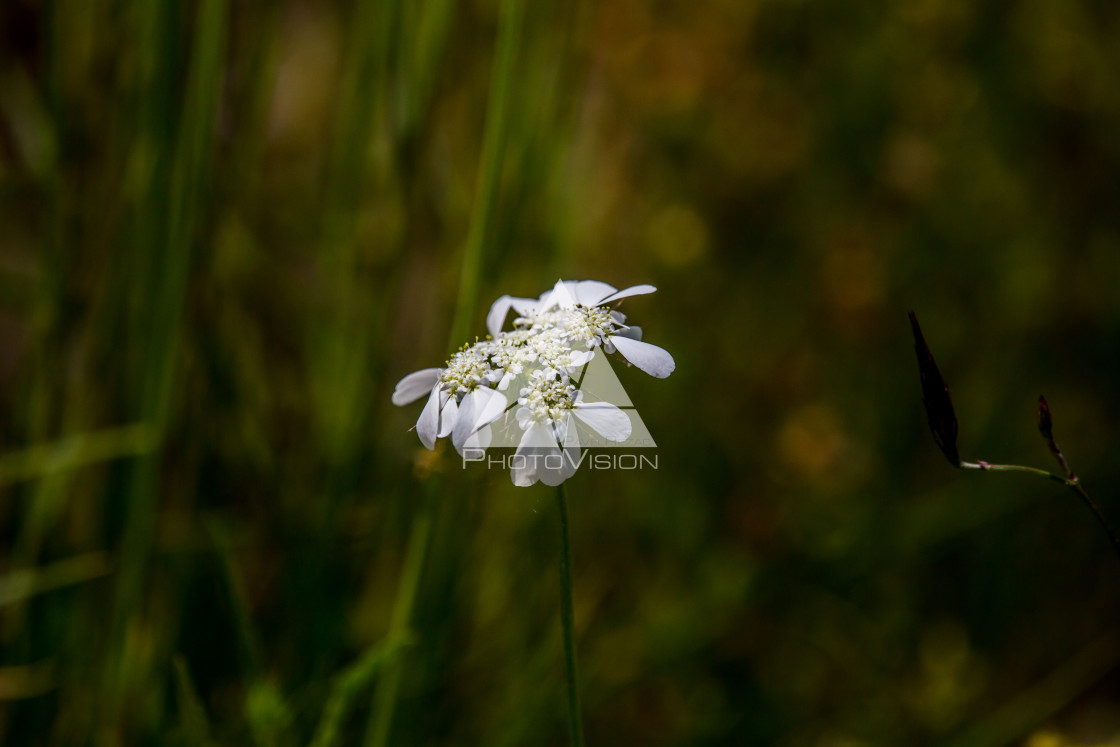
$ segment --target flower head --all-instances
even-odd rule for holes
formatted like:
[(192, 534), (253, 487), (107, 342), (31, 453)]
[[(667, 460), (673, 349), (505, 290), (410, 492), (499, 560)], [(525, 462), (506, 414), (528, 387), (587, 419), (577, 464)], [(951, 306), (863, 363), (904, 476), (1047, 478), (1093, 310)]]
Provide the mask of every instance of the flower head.
[[(462, 347), (440, 368), (423, 369), (400, 379), (392, 397), (393, 404), (404, 405), (429, 395), (415, 427), (422, 443), (431, 450), (438, 438), (449, 436), (461, 455), (465, 449), (486, 449), (492, 442), (491, 424), (512, 411), (518, 433), (516, 455), (523, 458), (510, 472), (515, 485), (530, 485), (538, 480), (554, 486), (575, 472), (580, 460), (579, 428), (586, 427), (611, 443), (625, 441), (633, 430), (628, 415), (610, 402), (586, 402), (577, 377), (600, 350), (604, 354), (619, 353), (630, 363), (658, 378), (665, 378), (676, 368), (672, 356), (663, 349), (641, 341), (641, 328), (626, 324), (626, 315), (607, 305), (631, 296), (655, 292), (652, 285), (638, 285), (622, 290), (598, 281), (561, 281), (536, 299), (502, 296), (494, 302), (486, 319), (490, 337)], [(511, 310), (516, 312), (511, 329), (503, 329)]]

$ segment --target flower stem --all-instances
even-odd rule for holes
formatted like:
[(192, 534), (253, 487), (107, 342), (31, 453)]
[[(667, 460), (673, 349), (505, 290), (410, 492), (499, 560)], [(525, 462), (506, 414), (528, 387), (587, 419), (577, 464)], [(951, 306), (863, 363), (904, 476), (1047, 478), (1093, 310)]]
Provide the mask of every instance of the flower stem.
[(1063, 484), (1073, 490), (1091, 511), (1108, 536), (1114, 550), (1120, 560), (1120, 539), (1112, 526), (1104, 516), (1099, 507), (1083, 487), (1076, 476), (1069, 478), (1052, 473), (1042, 469), (1018, 465), (993, 464), (979, 460), (974, 463), (961, 461), (960, 468), (973, 470), (1021, 472), (1039, 475)]
[(561, 595), (561, 619), (565, 654), (567, 685), (567, 699), (570, 739), (570, 743), (575, 747), (580, 747), (584, 744), (574, 636), (574, 622), (572, 596), (571, 561), (568, 514), (565, 490), (562, 484), (557, 487), (556, 498), (560, 521), (561, 554), (560, 571)]

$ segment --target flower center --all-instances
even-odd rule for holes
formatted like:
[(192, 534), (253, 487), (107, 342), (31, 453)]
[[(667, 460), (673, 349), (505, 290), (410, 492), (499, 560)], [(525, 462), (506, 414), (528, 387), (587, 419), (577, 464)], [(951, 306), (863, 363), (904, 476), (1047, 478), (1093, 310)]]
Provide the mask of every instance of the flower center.
[(612, 333), (615, 321), (610, 309), (601, 307), (591, 307), (577, 306), (568, 310), (563, 324), (568, 338), (572, 343), (589, 349), (595, 345), (597, 340), (603, 339)]
[(460, 396), (474, 390), (479, 385), (490, 370), (488, 357), (480, 344), (476, 344), (461, 349), (447, 362), (445, 371), (441, 375), (441, 381), (445, 388), (455, 394)]
[(564, 377), (550, 377), (539, 371), (534, 371), (530, 385), (521, 389), (518, 403), (522, 408), (518, 413), (518, 419), (524, 424), (546, 424), (562, 421), (568, 411), (575, 407), (574, 397), (577, 389)]

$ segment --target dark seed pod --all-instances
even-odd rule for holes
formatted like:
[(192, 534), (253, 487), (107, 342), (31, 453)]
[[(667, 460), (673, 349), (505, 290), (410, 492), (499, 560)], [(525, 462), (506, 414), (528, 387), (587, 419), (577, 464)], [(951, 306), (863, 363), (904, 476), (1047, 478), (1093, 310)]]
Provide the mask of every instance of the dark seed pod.
[(948, 388), (941, 375), (922, 333), (915, 313), (911, 311), (909, 317), (914, 337), (922, 389), (923, 401), (927, 414), (929, 427), (940, 450), (954, 466), (959, 467), (961, 462), (957, 447), (958, 426)]
[(1046, 399), (1040, 394), (1039, 399), (1038, 424), (1039, 430), (1043, 437), (1052, 448), (1055, 448), (1053, 436), (1053, 428), (1052, 417)]
[(1047, 402), (1044, 396), (1040, 395), (1039, 400), (1038, 423), (1039, 430), (1052, 453), (1069, 479), (1077, 483), (1078, 478), (1069, 467), (1065, 457), (1056, 443), (1053, 436), (1053, 425), (1051, 413)]

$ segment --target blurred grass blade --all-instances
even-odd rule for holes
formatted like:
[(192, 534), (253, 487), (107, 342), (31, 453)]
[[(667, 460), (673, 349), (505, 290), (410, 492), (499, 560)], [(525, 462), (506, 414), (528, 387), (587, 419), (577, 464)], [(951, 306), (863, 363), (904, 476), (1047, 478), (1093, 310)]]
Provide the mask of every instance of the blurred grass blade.
[(157, 443), (155, 431), (143, 422), (133, 425), (107, 429), (74, 435), (53, 443), (40, 444), (23, 450), (0, 455), (0, 486), (46, 477), (107, 461), (128, 457), (148, 454), (155, 450)]
[[(169, 413), (178, 348), (178, 331), (199, 210), (205, 164), (211, 149), (221, 78), (227, 8), (224, 0), (206, 0), (199, 5), (186, 94), (169, 186), (170, 204), (167, 225), (147, 251), (159, 254), (163, 260), (158, 279), (159, 290), (151, 314), (141, 407), (145, 416), (161, 436)], [(153, 460), (144, 460), (134, 472), (129, 497), (127, 523), (123, 540), (122, 584), (119, 590), (118, 616), (126, 614), (137, 594), (154, 522), (156, 466)]]
[[(433, 476), (423, 484), (421, 504), (412, 522), (399, 584), (390, 622), (388, 636), (389, 643), (406, 640), (412, 615), (412, 609), (423, 572), (433, 519), (433, 507), (439, 492), (439, 476)], [(398, 659), (388, 663), (374, 693), (374, 702), (367, 728), (366, 743), (378, 747), (387, 743), (403, 669), (403, 663)]]
[[(477, 305), (479, 280), (483, 263), (483, 250), (492, 236), (499, 178), (506, 147), (511, 112), (510, 95), (521, 40), (523, 9), (522, 0), (506, 0), (502, 3), (496, 54), (491, 81), (480, 167), (470, 225), (462, 260), (459, 291), (447, 349), (452, 351), (467, 338)], [(407, 547), (403, 573), (394, 606), (390, 630), (390, 640), (402, 635), (408, 626), (427, 551), (434, 502), (427, 495), (415, 518)], [(366, 734), (366, 745), (381, 747), (388, 742), (402, 674), (402, 662), (393, 661), (378, 684)]]
[(150, 340), (154, 354), (150, 358), (146, 383), (150, 384), (145, 405), (159, 428), (165, 427), (171, 398), (179, 336), (178, 331), (191, 261), (192, 249), (196, 244), (202, 198), (212, 150), (223, 71), (227, 8), (225, 0), (204, 0), (199, 7), (186, 96), (183, 107), (182, 126), (177, 142), (170, 183), (170, 202), (162, 277), (162, 291), (156, 302), (153, 333)]
[(210, 522), (208, 527), (212, 541), (220, 558), (229, 604), (235, 619), (240, 646), (243, 669), (247, 679), (252, 682), (260, 681), (262, 674), (260, 646), (257, 634), (253, 626), (241, 578), (235, 566), (230, 539), (224, 528), (216, 522)]
[[(136, 381), (139, 411), (162, 438), (170, 415), (180, 351), (181, 324), (193, 250), (198, 241), (222, 85), (228, 6), (226, 0), (204, 0), (197, 4), (186, 74), (185, 95), (180, 108), (165, 98), (180, 88), (173, 76), (181, 31), (173, 8), (163, 3), (136, 4), (143, 22), (139, 40), (141, 63), (146, 74), (140, 98), (153, 97), (158, 104), (146, 104), (137, 124), (139, 152), (146, 141), (156, 168), (150, 183), (153, 196), (138, 195), (133, 210), (137, 229), (134, 261), (139, 263), (142, 281), (132, 285), (151, 285), (135, 312), (140, 322), (134, 342), (142, 353)], [(104, 700), (97, 714), (105, 725), (118, 723), (126, 703), (135, 710), (134, 699), (146, 696), (155, 661), (126, 661), (127, 631), (141, 599), (156, 522), (160, 477), (160, 461), (153, 455), (138, 461), (130, 476), (109, 645), (106, 650)], [(169, 169), (158, 168), (166, 160), (166, 148), (173, 142)], [(128, 277), (135, 268), (117, 268)]]
[(402, 3), (403, 23), (406, 27), (402, 36), (413, 41), (401, 50), (403, 67), (407, 69), (407, 80), (401, 84), (402, 135), (409, 136), (421, 125), (427, 113), (440, 64), (443, 60), (452, 20), (458, 4), (448, 0), (428, 0), (424, 3)]
[(185, 659), (182, 655), (175, 655), (174, 664), (179, 710), (181, 736), (185, 744), (200, 745), (209, 743), (210, 735), (210, 726), (205, 710), (198, 696)]
[(243, 678), (250, 686), (244, 706), (246, 720), (256, 744), (268, 746), (288, 743), (283, 736), (289, 731), (293, 717), (281, 691), (272, 683), (265, 679), (261, 642), (253, 623), (243, 582), (234, 561), (232, 545), (225, 528), (213, 521), (208, 526), (212, 540), (220, 558), (229, 604), (235, 621)]
[(0, 112), (8, 124), (12, 144), (18, 157), (37, 181), (47, 183), (56, 172), (58, 152), (57, 139), (52, 119), (48, 111), (48, 106), (25, 71), (20, 67), (13, 66), (0, 72)]
[(311, 743), (311, 747), (330, 747), (337, 743), (340, 728), (353, 701), (381, 670), (383, 665), (397, 655), (405, 647), (413, 643), (409, 636), (388, 638), (370, 647), (358, 661), (341, 671), (334, 679), (334, 684), (325, 705), (321, 719)]
[[(495, 60), (492, 74), (479, 173), (468, 235), (463, 255), (458, 296), (447, 349), (452, 351), (466, 340), (476, 310), (484, 249), (492, 238), (498, 186), (510, 125), (511, 107), (509, 94), (516, 69), (522, 31), (524, 9), (522, 0), (505, 0), (502, 4)], [(390, 625), (390, 641), (403, 635), (408, 628), (427, 553), (434, 503), (434, 479), (425, 485), (426, 495), (413, 521)], [(366, 733), (366, 744), (372, 747), (383, 747), (388, 744), (403, 671), (402, 661), (390, 662), (378, 683)]]
[(1115, 668), (1117, 645), (1115, 637), (1109, 636), (1095, 641), (1066, 661), (1042, 681), (1024, 691), (986, 718), (973, 725), (947, 744), (951, 747), (994, 747), (1018, 742), (1065, 706), (1071, 703)]
[[(320, 315), (310, 315), (310, 348), (314, 375), (311, 382), (319, 441), (330, 462), (338, 465), (368, 418), (368, 371), (372, 337), (379, 324), (370, 324), (370, 291), (358, 269), (356, 219), (363, 200), (368, 173), (370, 144), (385, 128), (388, 73), (395, 26), (395, 3), (366, 0), (354, 6), (348, 53), (334, 122), (328, 181), (322, 209), (323, 216), (319, 261), (327, 292), (319, 301), (324, 305)], [(336, 501), (328, 490), (328, 500), (321, 503), (320, 519), (325, 520)]]
[(85, 582), (109, 574), (111, 570), (106, 554), (100, 552), (94, 552), (55, 562), (39, 568), (14, 571), (0, 577), (0, 607), (21, 602), (36, 595)]
[(12, 700), (36, 697), (44, 694), (56, 687), (52, 673), (54, 668), (51, 662), (37, 664), (17, 666), (0, 666), (0, 701)]
[(469, 231), (463, 255), (458, 297), (448, 349), (454, 350), (467, 341), (478, 306), (479, 283), (483, 262), (483, 251), (494, 235), (494, 218), (499, 180), (506, 150), (512, 110), (510, 93), (514, 74), (517, 68), (523, 21), (523, 0), (506, 0), (502, 4), (497, 53), (490, 89), (490, 98), (487, 110), (482, 155)]
[(262, 747), (270, 747), (288, 744), (293, 717), (280, 692), (271, 682), (261, 681), (250, 687), (245, 706), (245, 715), (255, 742)]

